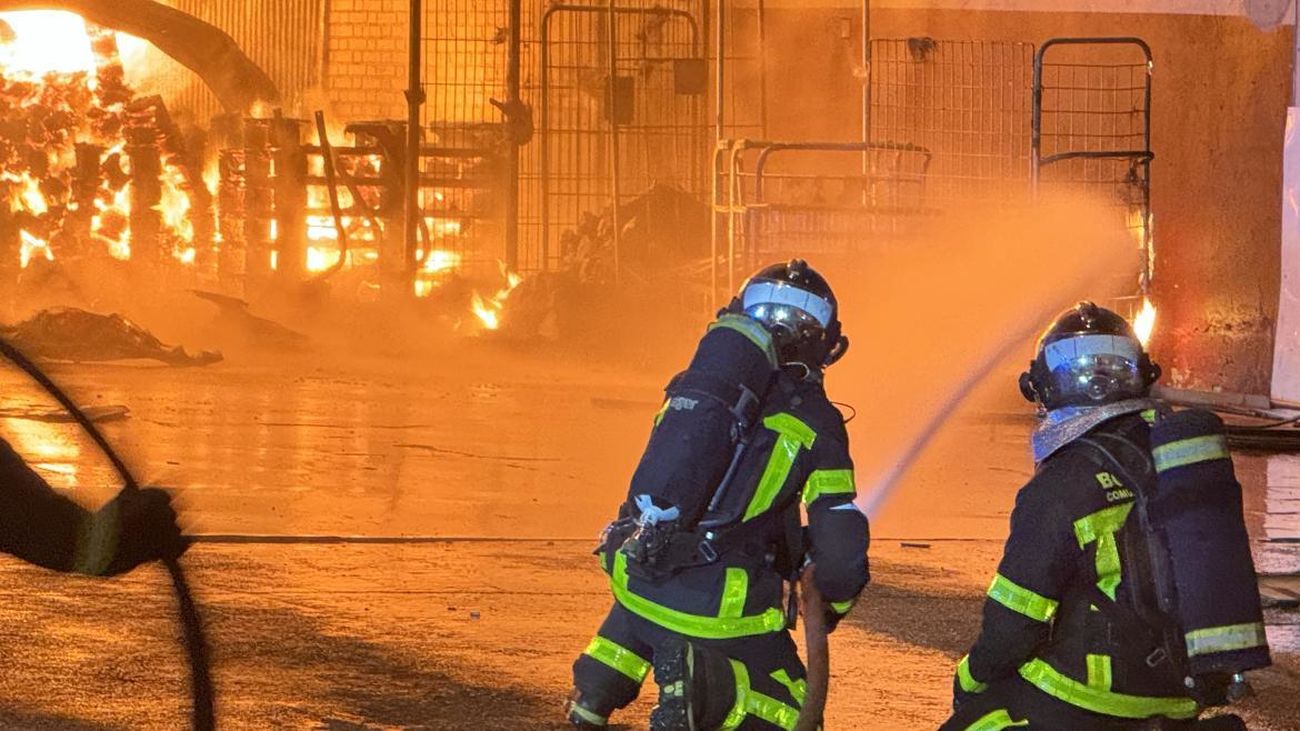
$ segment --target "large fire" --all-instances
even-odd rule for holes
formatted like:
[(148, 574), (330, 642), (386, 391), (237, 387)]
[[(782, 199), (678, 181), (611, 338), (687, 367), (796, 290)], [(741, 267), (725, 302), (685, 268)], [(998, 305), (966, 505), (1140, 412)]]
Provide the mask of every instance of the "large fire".
[[(132, 159), (128, 136), (148, 110), (137, 103), (137, 96), (127, 82), (124, 55), (139, 54), (146, 44), (138, 39), (88, 24), (76, 14), (58, 11), (0, 12), (0, 122), (4, 123), (0, 137), (0, 198), (8, 199), (7, 219), (22, 233), (18, 264), (25, 269), (38, 258), (53, 262), (57, 253), (71, 248), (90, 256), (100, 253), (121, 261), (132, 258)], [(190, 188), (173, 155), (160, 151), (159, 200), (155, 207), (161, 220), (159, 248), (186, 264), (196, 259)]]
[[(101, 262), (125, 262), (183, 273), (185, 284), (226, 281), (224, 266), (232, 266), (232, 282), (294, 262), (303, 275), (330, 276), (348, 267), (364, 278), (378, 273), (380, 257), (404, 256), (394, 212), (400, 212), (400, 192), (388, 174), (389, 156), (372, 138), (346, 143), (347, 126), (321, 118), (326, 139), (294, 149), (283, 142), (299, 123), (262, 104), (251, 109), (228, 144), (205, 162), (203, 151), (192, 149), (160, 98), (137, 95), (128, 71), (148, 43), (61, 11), (0, 12), (0, 273), (16, 264), (21, 271), (47, 263), (97, 273)], [(461, 269), (472, 218), (463, 208), (447, 203), (447, 192), (425, 188), (419, 194), (421, 256), (412, 283), (416, 297), (429, 297)], [(505, 285), (490, 296), (473, 293), (471, 310), (485, 329), (499, 328), (506, 299), (521, 279), (502, 270)], [(302, 242), (289, 242), (284, 235), (301, 236)], [(305, 171), (293, 161), (307, 159)]]

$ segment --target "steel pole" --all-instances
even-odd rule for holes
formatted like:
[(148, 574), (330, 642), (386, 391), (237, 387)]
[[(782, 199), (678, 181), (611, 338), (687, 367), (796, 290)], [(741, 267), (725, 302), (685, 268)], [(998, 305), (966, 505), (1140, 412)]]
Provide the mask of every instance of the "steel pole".
[(406, 94), (408, 107), (406, 153), (404, 161), (404, 184), (405, 190), (403, 234), (405, 245), (405, 273), (409, 282), (413, 280), (419, 261), (418, 221), (421, 214), (419, 209), (421, 133), (421, 107), (424, 101), (422, 82), (422, 0), (410, 0), (408, 88)]
[(609, 145), (611, 181), (611, 192), (613, 200), (611, 213), (614, 281), (619, 282), (621, 267), (621, 225), (619, 208), (621, 201), (620, 172), (621, 174), (618, 122), (618, 97), (617, 8), (614, 0), (607, 0), (608, 16), (607, 24), (609, 79), (608, 85)]

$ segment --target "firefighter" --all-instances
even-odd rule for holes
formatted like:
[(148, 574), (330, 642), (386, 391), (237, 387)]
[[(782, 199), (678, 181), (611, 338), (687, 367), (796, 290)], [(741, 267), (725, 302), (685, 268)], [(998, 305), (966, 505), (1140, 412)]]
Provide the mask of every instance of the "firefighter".
[[(954, 684), (954, 713), (942, 730), (991, 731), (1006, 728), (1057, 729), (1141, 729), (1194, 727), (1200, 707), (1185, 684), (1186, 677), (1159, 644), (1159, 630), (1154, 624), (1151, 572), (1135, 570), (1150, 553), (1149, 537), (1135, 517), (1136, 481), (1152, 484), (1159, 465), (1151, 464), (1152, 424), (1167, 411), (1148, 395), (1160, 373), (1124, 318), (1086, 301), (1060, 315), (1041, 337), (1029, 371), (1020, 377), (1023, 395), (1038, 404), (1042, 418), (1031, 439), (1036, 472), (1017, 496), (1004, 553), (985, 600), (981, 633), (968, 655), (958, 662)], [(1188, 456), (1188, 460), (1226, 459), (1226, 450), (1216, 446), (1214, 454)]]
[(4, 440), (0, 438), (0, 551), (51, 570), (95, 576), (113, 576), (125, 573), (146, 562), (180, 556), (188, 546), (181, 533), (169, 494), (161, 489), (124, 490), (99, 510), (93, 513), (54, 491)]
[[(628, 519), (637, 508), (626, 504), (596, 553), (610, 578), (614, 602), (604, 623), (573, 667), (575, 688), (566, 707), (570, 724), (585, 728), (605, 728), (612, 713), (634, 701), (652, 668), (661, 694), (651, 717), (651, 729), (792, 729), (807, 688), (806, 673), (788, 629), (792, 612), (786, 587), (806, 562), (815, 563), (814, 583), (826, 602), (830, 628), (848, 612), (868, 580), (866, 518), (854, 504), (855, 487), (844, 419), (824, 393), (823, 374), (848, 348), (838, 320), (836, 300), (826, 281), (803, 261), (767, 267), (751, 278), (713, 328), (734, 329), (774, 352), (774, 380), (763, 397), (748, 445), (735, 457), (732, 473), (694, 529), (676, 535), (693, 553), (680, 567), (662, 567), (662, 577), (647, 576), (631, 567)], [(801, 526), (800, 505), (806, 506), (808, 527)]]

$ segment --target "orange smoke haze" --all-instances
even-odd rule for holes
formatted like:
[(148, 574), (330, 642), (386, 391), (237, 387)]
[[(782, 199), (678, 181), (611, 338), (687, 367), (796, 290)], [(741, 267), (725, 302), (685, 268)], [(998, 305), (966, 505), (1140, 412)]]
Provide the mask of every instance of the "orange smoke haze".
[[(1030, 342), (1055, 314), (1081, 299), (1105, 300), (1135, 290), (1139, 255), (1121, 221), (1101, 205), (1082, 200), (1053, 200), (1012, 212), (956, 211), (933, 222), (918, 243), (872, 254), (848, 266), (822, 263), (841, 301), (843, 323), (853, 345), (845, 359), (828, 372), (828, 391), (832, 399), (852, 404), (860, 415), (848, 426), (857, 467), (860, 503), (872, 511), (883, 504), (906, 462), (962, 398), (1010, 356), (1028, 361)], [(1028, 413), (1033, 407), (1018, 399), (1014, 370), (997, 371), (997, 390), (1014, 398), (1007, 408)]]

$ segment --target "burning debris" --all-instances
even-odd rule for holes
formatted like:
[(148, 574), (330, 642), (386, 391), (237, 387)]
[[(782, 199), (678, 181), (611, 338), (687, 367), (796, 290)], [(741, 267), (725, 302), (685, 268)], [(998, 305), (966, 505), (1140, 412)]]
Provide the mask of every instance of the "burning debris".
[(148, 331), (120, 315), (102, 315), (74, 308), (58, 308), (40, 311), (27, 320), (13, 326), (0, 326), (0, 334), (16, 347), (35, 358), (79, 362), (93, 362), (140, 359), (156, 360), (172, 366), (202, 366), (222, 361), (222, 354), (211, 351), (201, 351), (191, 356), (183, 347), (166, 345)]
[(577, 332), (594, 332), (587, 322), (598, 309), (591, 305), (612, 296), (634, 298), (645, 292), (655, 298), (659, 309), (689, 302), (694, 293), (682, 285), (693, 271), (706, 269), (709, 253), (709, 207), (689, 194), (668, 185), (656, 184), (646, 193), (624, 204), (618, 213), (622, 226), (619, 255), (622, 283), (615, 289), (614, 262), (613, 211), (608, 208), (599, 215), (585, 213), (577, 227), (561, 234), (561, 266), (558, 271), (540, 273), (521, 280), (516, 291), (499, 297), (503, 312), (494, 321), (513, 337), (563, 339)]
[(19, 42), (19, 33), (41, 33), (46, 22), (66, 31), (67, 14), (37, 13), (15, 28), (0, 19), (0, 275), (7, 279), (38, 262), (85, 262), (91, 264), (137, 259), (155, 270), (169, 259), (193, 264), (200, 232), (212, 229), (201, 220), (208, 209), (207, 197), (178, 130), (157, 97), (139, 98), (128, 84), (117, 33), (92, 24), (82, 24), (88, 50), (79, 67), (69, 68), (69, 59), (77, 59), (74, 43), (45, 41), (45, 56), (31, 49), (41, 46)]

